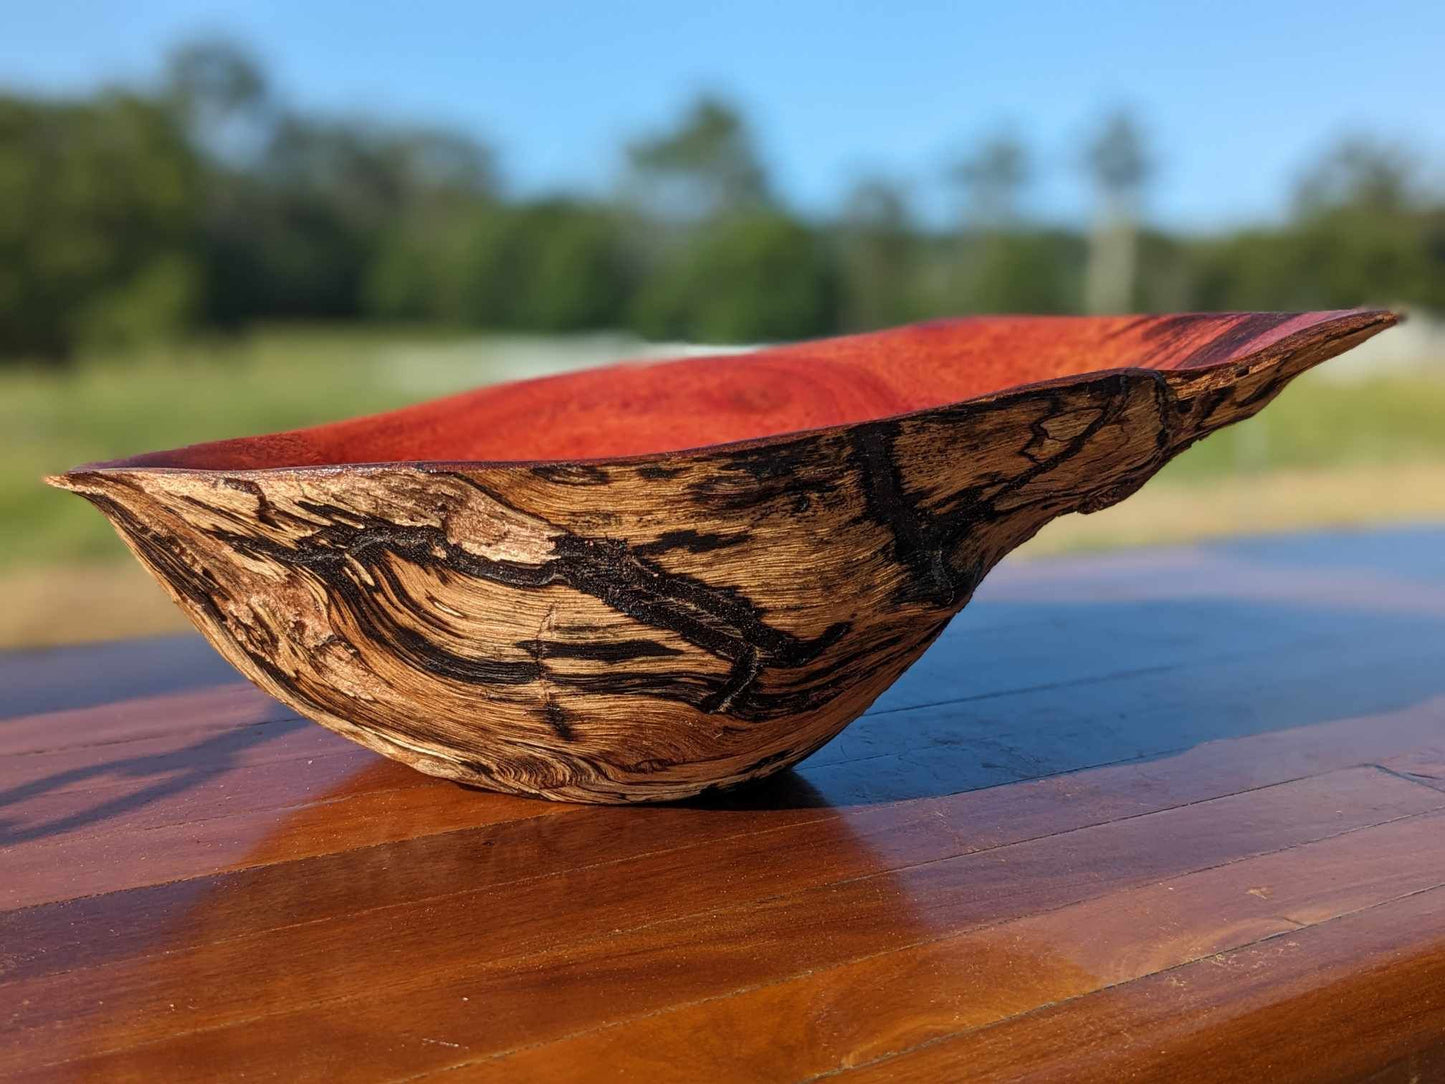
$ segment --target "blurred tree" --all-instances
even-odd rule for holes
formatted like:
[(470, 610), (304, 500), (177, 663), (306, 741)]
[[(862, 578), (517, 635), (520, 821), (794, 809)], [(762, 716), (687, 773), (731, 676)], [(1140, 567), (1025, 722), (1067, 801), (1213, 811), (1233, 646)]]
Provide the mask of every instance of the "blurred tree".
[(157, 103), (123, 92), (108, 92), (87, 103), (55, 102), (0, 98), (0, 264), (0, 352), (64, 356), (86, 341), (126, 343), (138, 338), (177, 334), (190, 324), (196, 309), (193, 262), (200, 204), (199, 165), (174, 117)]
[(1077, 238), (1064, 230), (1040, 230), (1023, 220), (1022, 197), (1032, 177), (1032, 155), (1022, 139), (1005, 126), (987, 137), (949, 169), (948, 178), (960, 193), (960, 227), (950, 277), (948, 310), (989, 313), (1066, 312), (1078, 310), (1083, 252)]
[(1438, 308), (1445, 305), (1445, 201), (1437, 191), (1433, 200), (1420, 178), (1419, 162), (1405, 149), (1367, 138), (1345, 137), (1303, 175), (1296, 194), (1298, 243), (1310, 255), (1316, 292), (1324, 304), (1342, 306), (1407, 302)]
[(671, 221), (692, 222), (724, 214), (753, 210), (770, 202), (765, 174), (755, 150), (753, 137), (740, 113), (723, 100), (706, 95), (698, 98), (670, 130), (636, 141), (627, 147), (629, 173), (624, 186), (628, 200), (651, 216)]
[(448, 244), (441, 221), (465, 215), (472, 204), (490, 197), (496, 186), (490, 152), (474, 141), (447, 131), (424, 128), (385, 128), (361, 121), (316, 118), (287, 111), (273, 96), (262, 68), (244, 49), (224, 39), (203, 39), (181, 45), (168, 57), (163, 97), (207, 165), (202, 240), (209, 316), (224, 325), (259, 317), (352, 317), (374, 309), (390, 312), (432, 307), (403, 296), (437, 286), (433, 269), (404, 276), (408, 252), (425, 265), (429, 248)]
[(616, 217), (603, 207), (564, 199), (550, 199), (511, 208), (495, 202), (479, 202), (398, 231), (383, 244), (366, 287), (369, 311), (388, 318), (425, 319), (481, 328), (563, 332), (614, 327), (620, 323), (628, 300), (631, 281)]
[(169, 52), (165, 65), (163, 98), (180, 119), (194, 148), (217, 160), (245, 160), (260, 151), (268, 135), (272, 106), (268, 84), (258, 60), (228, 39), (208, 38), (183, 43)]
[(855, 184), (846, 201), (838, 234), (842, 285), (844, 326), (853, 330), (878, 328), (906, 322), (915, 314), (917, 266), (916, 237), (903, 190), (889, 181), (875, 178)]
[(1082, 162), (1098, 193), (1098, 211), (1091, 235), (1085, 297), (1087, 311), (1098, 313), (1130, 311), (1134, 307), (1137, 270), (1137, 233), (1142, 191), (1153, 169), (1140, 127), (1129, 113), (1121, 110), (1105, 118), (1101, 126), (1086, 146)]
[(693, 338), (711, 342), (780, 340), (819, 334), (836, 327), (838, 284), (831, 251), (816, 232), (773, 205), (751, 132), (741, 115), (729, 104), (708, 96), (697, 99), (672, 129), (629, 145), (624, 200), (646, 236), (639, 258), (643, 278), (632, 307), (632, 323), (642, 334), (662, 338)]
[(430, 284), (423, 301), (422, 315), (457, 325), (493, 329), (516, 327), (523, 293), (523, 252), (515, 211), (500, 202), (487, 202), (469, 208), (465, 213), (438, 219), (432, 235), (435, 244), (422, 258), (421, 269)]
[(787, 340), (823, 334), (836, 327), (838, 293), (835, 269), (824, 243), (810, 228), (778, 212), (765, 210), (720, 217), (700, 230), (691, 244), (675, 251), (668, 262), (644, 282), (634, 307), (634, 327), (643, 335), (660, 339), (691, 339), (719, 343)]
[(1031, 176), (1030, 154), (1024, 143), (1008, 129), (1001, 129), (955, 163), (949, 172), (950, 178), (963, 194), (964, 220), (973, 231), (985, 231), (1005, 228), (1018, 221), (1020, 197)]
[(225, 40), (200, 40), (176, 49), (151, 95), (109, 90), (75, 102), (0, 96), (0, 353), (62, 356), (90, 342), (128, 343), (271, 317), (407, 319), (483, 328), (564, 331), (631, 324), (648, 335), (718, 341), (776, 340), (893, 324), (934, 313), (1212, 308), (1299, 308), (1408, 303), (1445, 309), (1445, 200), (1407, 149), (1358, 136), (1341, 139), (1302, 174), (1289, 221), (1221, 236), (1186, 238), (1140, 229), (1140, 210), (1152, 167), (1138, 124), (1125, 112), (1106, 117), (1082, 156), (1099, 204), (1091, 234), (1037, 227), (1021, 210), (1031, 170), (1029, 149), (1005, 128), (985, 138), (948, 172), (961, 208), (956, 231), (928, 231), (913, 223), (903, 191), (884, 181), (864, 181), (852, 189), (837, 221), (824, 228), (800, 221), (775, 199), (746, 117), (716, 96), (699, 97), (662, 130), (629, 144), (622, 199), (609, 203), (567, 197), (521, 202), (504, 198), (488, 147), (447, 130), (320, 117), (286, 109), (253, 56)]
[(478, 305), (477, 299), (468, 296), (470, 285), (467, 280), (478, 251), (490, 251), (501, 234), (505, 208), (490, 201), (413, 214), (385, 231), (367, 268), (361, 304), (368, 315), (391, 321), (436, 321), (451, 324), (479, 323), (484, 326), (501, 322), (500, 303)]
[(965, 311), (985, 313), (1066, 313), (1079, 311), (1085, 247), (1078, 235), (1065, 230), (1019, 229), (1007, 232), (997, 231), (975, 238), (963, 300)]
[(1196, 295), (1199, 306), (1222, 308), (1310, 308), (1409, 303), (1435, 308), (1445, 307), (1445, 201), (1420, 182), (1418, 164), (1401, 148), (1358, 137), (1346, 137), (1329, 149), (1303, 174), (1296, 192), (1294, 220), (1282, 228), (1245, 230), (1222, 238), (1205, 239), (1196, 245)]
[(1410, 211), (1417, 203), (1417, 162), (1409, 152), (1400, 146), (1387, 144), (1366, 136), (1350, 135), (1343, 138), (1306, 169), (1295, 187), (1295, 206), (1299, 215), (1306, 217), (1342, 208), (1389, 215)]
[(524, 271), (516, 324), (532, 330), (561, 332), (617, 326), (631, 296), (631, 273), (615, 217), (602, 208), (562, 199), (551, 199), (528, 206), (519, 215), (518, 230)]
[(1191, 241), (1160, 230), (1145, 228), (1139, 231), (1137, 238), (1137, 279), (1131, 308), (1144, 312), (1176, 312), (1196, 310), (1200, 308), (1195, 292), (1197, 286), (1195, 254), (1196, 247)]
[(394, 204), (395, 187), (384, 160), (376, 154), (365, 135), (346, 126), (286, 118), (280, 120), (255, 168), (214, 177), (207, 217), (207, 255), (212, 278), (213, 315), (227, 323), (259, 317), (346, 317), (358, 313), (363, 274)]
[[(402, 294), (436, 288), (435, 274), (448, 266), (444, 258), (436, 269), (424, 267), (433, 248), (451, 248), (448, 222), (466, 217), (473, 206), (491, 200), (494, 184), (490, 153), (470, 140), (443, 131), (379, 129), (359, 123), (281, 116), (256, 168), (230, 174), (215, 184), (208, 222), (217, 317), (233, 320), (257, 316), (357, 316), (378, 304), (400, 316)], [(408, 283), (399, 278), (409, 252), (422, 262), (419, 274)], [(388, 265), (384, 273), (373, 269), (378, 260)]]

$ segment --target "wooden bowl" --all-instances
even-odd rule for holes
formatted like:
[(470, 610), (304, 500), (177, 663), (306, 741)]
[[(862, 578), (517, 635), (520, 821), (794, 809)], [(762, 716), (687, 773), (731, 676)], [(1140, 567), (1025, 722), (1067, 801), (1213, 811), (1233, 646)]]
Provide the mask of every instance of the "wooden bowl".
[(92, 500), (218, 651), (266, 692), (338, 733), (429, 773), (497, 790), (588, 802), (666, 801), (764, 776), (792, 765), (830, 740), (927, 648), (995, 563), (1057, 515), (1105, 508), (1133, 492), (1174, 455), (1213, 430), (1256, 413), (1294, 376), (1394, 323), (1387, 311), (954, 320), (725, 357), (623, 366), (488, 388), (380, 415), (286, 433), (222, 441), (79, 468), (48, 480)]

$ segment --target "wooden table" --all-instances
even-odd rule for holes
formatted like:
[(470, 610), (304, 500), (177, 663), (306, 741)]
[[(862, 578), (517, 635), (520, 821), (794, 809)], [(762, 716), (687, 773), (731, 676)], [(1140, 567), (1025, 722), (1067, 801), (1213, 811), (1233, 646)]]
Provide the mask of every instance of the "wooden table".
[(862, 719), (795, 773), (713, 803), (644, 808), (567, 806), (465, 790), (383, 760), (295, 716), (241, 682), (196, 638), (0, 656), (0, 1071), (23, 1079), (474, 1080), (1047, 1080), (1445, 1080), (1445, 528), (1273, 539), (1003, 567), (925, 658)]

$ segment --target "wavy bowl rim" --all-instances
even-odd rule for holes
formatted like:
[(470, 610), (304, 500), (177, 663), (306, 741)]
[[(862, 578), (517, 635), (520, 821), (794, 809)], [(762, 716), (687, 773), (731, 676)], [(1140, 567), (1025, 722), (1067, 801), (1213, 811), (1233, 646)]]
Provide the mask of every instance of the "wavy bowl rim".
[[(462, 471), (493, 471), (578, 466), (645, 466), (669, 460), (696, 459), (840, 435), (863, 427), (901, 423), (942, 414), (963, 407), (992, 405), (1044, 390), (1085, 385), (1104, 378), (1126, 377), (1167, 383), (1170, 377), (1195, 377), (1231, 366), (1251, 369), (1263, 362), (1279, 360), (1307, 344), (1341, 347), (1309, 362), (1301, 373), (1406, 320), (1405, 312), (1382, 308), (1319, 310), (1323, 319), (1240, 356), (1179, 369), (1138, 366), (1118, 366), (1025, 383), (909, 411), (856, 421), (781, 432), (757, 437), (631, 455), (522, 460), (387, 460), (350, 463), (285, 465), (239, 468), (130, 464), (137, 457), (180, 451), (221, 441), (210, 441), (81, 465), (44, 477), (45, 484), (69, 490), (71, 480), (83, 475), (118, 474), (221, 476), (252, 479), (294, 475), (326, 477), (351, 473), (362, 474), (407, 470), (422, 474)], [(222, 441), (254, 440), (391, 414), (407, 406), (292, 429), (227, 438)], [(1244, 316), (1252, 312), (1169, 313), (1158, 316)], [(450, 397), (440, 396), (408, 406), (419, 406)], [(662, 359), (657, 365), (697, 359)], [(1338, 333), (1320, 337), (1324, 330)]]

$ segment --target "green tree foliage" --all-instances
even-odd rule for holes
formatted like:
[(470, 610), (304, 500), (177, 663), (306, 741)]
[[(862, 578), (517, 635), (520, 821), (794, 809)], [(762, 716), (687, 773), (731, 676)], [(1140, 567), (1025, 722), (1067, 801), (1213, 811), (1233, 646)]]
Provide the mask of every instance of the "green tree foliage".
[(1142, 128), (1129, 112), (1120, 110), (1107, 117), (1085, 147), (1082, 165), (1097, 194), (1098, 206), (1090, 235), (1084, 294), (1085, 310), (1095, 313), (1127, 312), (1137, 308), (1139, 265), (1138, 233), (1142, 194), (1153, 169)]
[(1063, 230), (1016, 229), (1008, 232), (991, 232), (970, 239), (964, 274), (955, 297), (958, 311), (981, 313), (1066, 313), (1080, 311), (1085, 245), (1077, 235)]
[(707, 342), (751, 342), (793, 339), (823, 334), (837, 327), (837, 282), (828, 248), (812, 229), (780, 213), (768, 210), (724, 216), (699, 229), (687, 245), (676, 248), (662, 267), (645, 281), (634, 306), (634, 326), (642, 335), (662, 339), (694, 339)]
[(1080, 158), (1099, 205), (1091, 230), (1043, 226), (1029, 219), (1023, 198), (1037, 158), (1008, 128), (981, 139), (946, 174), (960, 212), (951, 230), (919, 224), (900, 186), (873, 178), (851, 188), (834, 222), (803, 221), (778, 199), (747, 117), (719, 96), (701, 96), (659, 128), (623, 147), (625, 171), (616, 198), (509, 199), (488, 147), (449, 131), (298, 113), (277, 94), (258, 60), (227, 41), (202, 40), (175, 50), (151, 91), (108, 90), (79, 101), (0, 97), (0, 357), (63, 357), (90, 344), (127, 344), (272, 319), (399, 320), (481, 329), (557, 332), (628, 326), (656, 338), (741, 342), (785, 340), (958, 313), (1335, 307), (1411, 303), (1445, 310), (1445, 199), (1406, 150), (1361, 138), (1342, 139), (1304, 173), (1287, 221), (1217, 236), (1184, 237), (1148, 227), (1142, 211), (1154, 165), (1138, 124), (1127, 113), (1105, 116)]
[(1003, 129), (986, 138), (979, 146), (959, 159), (950, 171), (950, 179), (963, 194), (965, 218), (971, 229), (982, 231), (1006, 228), (1018, 220), (1020, 196), (1031, 178), (1032, 168), (1028, 148), (1013, 132)]
[(1295, 218), (1286, 229), (1253, 229), (1198, 244), (1196, 294), (1203, 307), (1235, 308), (1256, 307), (1299, 308), (1411, 303), (1437, 309), (1445, 307), (1445, 202), (1422, 186), (1415, 162), (1398, 148), (1351, 136), (1330, 149), (1302, 176), (1297, 193)]
[(916, 315), (919, 303), (920, 242), (912, 222), (903, 190), (885, 180), (873, 179), (858, 183), (848, 196), (837, 237), (843, 326), (853, 331), (880, 328), (907, 322)]
[(196, 311), (195, 257), (201, 194), (198, 161), (171, 114), (156, 102), (121, 92), (108, 92), (89, 102), (50, 102), (0, 97), (0, 246), (0, 350), (64, 356), (88, 340), (121, 341), (134, 336), (151, 337), (183, 330)]
[(561, 332), (616, 327), (630, 293), (631, 274), (616, 217), (599, 207), (562, 198), (513, 207), (491, 201), (443, 214), (432, 214), (410, 219), (385, 239), (372, 266), (366, 293), (369, 311), (392, 319), (429, 320), (465, 327)]
[(166, 57), (162, 101), (184, 126), (191, 141), (216, 156), (238, 155), (247, 149), (246, 144), (258, 139), (272, 107), (269, 88), (262, 68), (255, 58), (233, 43), (216, 39), (204, 39), (182, 44)]
[(1154, 165), (1147, 150), (1145, 137), (1138, 121), (1128, 111), (1120, 110), (1107, 116), (1097, 131), (1084, 147), (1083, 166), (1096, 186), (1105, 205), (1118, 216), (1131, 216), (1136, 213), (1142, 191), (1154, 170)]
[(773, 341), (822, 334), (837, 328), (839, 283), (833, 252), (815, 230), (791, 217), (770, 198), (770, 186), (756, 153), (754, 137), (741, 115), (716, 98), (704, 97), (694, 102), (671, 129), (630, 145), (625, 197), (643, 220), (651, 219), (638, 253), (643, 278), (631, 307), (633, 328), (650, 337), (721, 342)]
[[(397, 231), (415, 231), (417, 238), (402, 243), (402, 249), (424, 254), (429, 234), (448, 232), (446, 223), (469, 214), (491, 193), (491, 162), (484, 149), (447, 133), (421, 130), (392, 131), (356, 123), (320, 122), (285, 115), (276, 124), (258, 161), (250, 169), (217, 169), (207, 223), (216, 317), (224, 321), (258, 315), (356, 317), (368, 313), (368, 291), (378, 273), (372, 268), (373, 261), (403, 259), (392, 251)], [(380, 293), (388, 308), (398, 307), (384, 286)]]
[(672, 128), (635, 142), (628, 147), (630, 197), (651, 215), (673, 221), (695, 221), (757, 208), (770, 204), (769, 187), (750, 132), (742, 116), (726, 103), (713, 96), (702, 96), (683, 114)]
[(602, 209), (564, 200), (552, 200), (524, 207), (518, 216), (517, 241), (522, 269), (520, 296), (515, 314), (514, 327), (561, 332), (614, 326), (631, 295), (631, 270), (624, 251), (616, 217)]
[(946, 271), (938, 277), (946, 284), (934, 307), (946, 312), (975, 313), (1056, 313), (1078, 311), (1084, 251), (1078, 237), (1069, 231), (1039, 229), (1025, 220), (1021, 200), (1033, 176), (1032, 153), (1015, 132), (1004, 127), (986, 137), (955, 163), (946, 176), (959, 195), (960, 228), (950, 251)]

